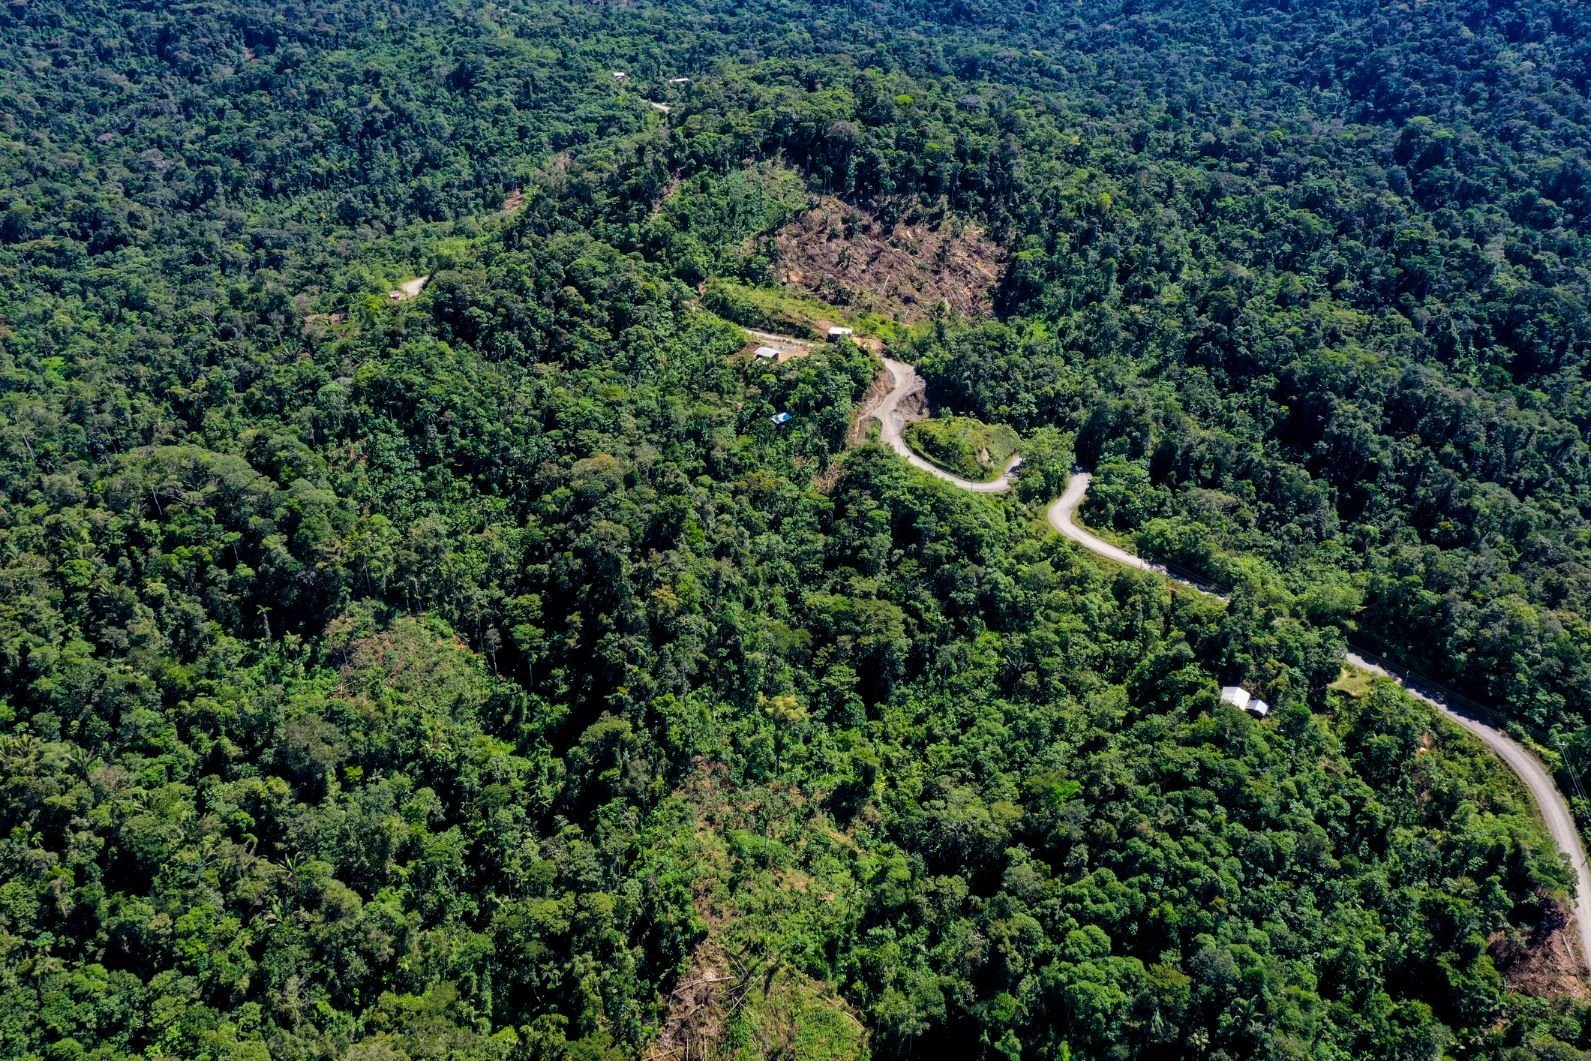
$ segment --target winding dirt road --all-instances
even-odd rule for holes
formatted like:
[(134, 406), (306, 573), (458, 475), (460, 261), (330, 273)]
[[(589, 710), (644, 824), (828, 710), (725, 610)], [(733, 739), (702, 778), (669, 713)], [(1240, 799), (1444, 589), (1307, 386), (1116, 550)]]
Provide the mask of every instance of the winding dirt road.
[(1350, 649), (1345, 656), (1350, 666), (1397, 681), (1412, 696), (1432, 706), (1441, 714), (1479, 738), (1524, 782), (1553, 839), (1574, 870), (1576, 885), (1573, 911), (1582, 960), (1586, 969), (1591, 971), (1591, 869), (1587, 863), (1587, 855), (1570, 809), (1548, 770), (1531, 751), (1489, 723), (1479, 715), (1413, 675), (1396, 673), (1381, 661), (1361, 649)]
[(892, 379), (892, 389), (863, 415), (878, 420), (881, 426), (881, 438), (889, 447), (913, 466), (967, 491), (984, 494), (1002, 493), (1012, 489), (1012, 472), (1022, 463), (1020, 457), (1014, 457), (996, 480), (980, 482), (962, 478), (942, 469), (916, 454), (904, 441), (903, 432), (908, 423), (925, 418), (926, 412), (902, 406), (925, 391), (925, 382), (912, 366), (884, 357), (884, 364)]
[(1076, 513), (1092, 481), (1092, 475), (1085, 472), (1073, 473), (1061, 496), (1049, 506), (1046, 514), (1049, 522), (1059, 533), (1090, 551), (1120, 564), (1142, 570), (1151, 570), (1151, 565), (1140, 558), (1101, 539), (1079, 526), (1075, 521)]
[[(1591, 971), (1591, 868), (1571, 811), (1548, 770), (1534, 754), (1441, 688), (1356, 647), (1345, 653), (1349, 666), (1394, 680), (1410, 694), (1480, 739), (1518, 776), (1525, 785), (1558, 848), (1573, 867), (1576, 883), (1573, 913), (1584, 968)], [(1089, 473), (1080, 472), (1073, 475), (1062, 495), (1047, 510), (1048, 521), (1059, 533), (1097, 555), (1139, 570), (1156, 570), (1185, 585), (1218, 597), (1206, 586), (1170, 574), (1092, 534), (1076, 522), (1076, 512), (1093, 478)]]
[[(1393, 665), (1362, 648), (1353, 646), (1345, 655), (1348, 665), (1395, 681), (1411, 695), (1480, 739), (1522, 780), (1560, 852), (1572, 866), (1576, 881), (1573, 914), (1584, 969), (1591, 973), (1591, 868), (1571, 811), (1548, 770), (1534, 754), (1441, 687)], [(915, 454), (901, 436), (908, 423), (926, 417), (926, 402), (911, 400), (924, 393), (925, 383), (913, 367), (886, 357), (883, 361), (893, 383), (890, 391), (862, 414), (880, 422), (883, 441), (913, 466), (962, 489), (985, 494), (1008, 492), (1021, 457), (1014, 458), (1003, 474), (993, 482), (974, 482), (951, 474)], [(1206, 583), (1166, 570), (1098, 537), (1076, 522), (1076, 513), (1093, 479), (1089, 472), (1075, 472), (1063, 492), (1047, 509), (1047, 520), (1057, 532), (1095, 554), (1127, 567), (1155, 572), (1175, 582), (1221, 600), (1227, 600)]]

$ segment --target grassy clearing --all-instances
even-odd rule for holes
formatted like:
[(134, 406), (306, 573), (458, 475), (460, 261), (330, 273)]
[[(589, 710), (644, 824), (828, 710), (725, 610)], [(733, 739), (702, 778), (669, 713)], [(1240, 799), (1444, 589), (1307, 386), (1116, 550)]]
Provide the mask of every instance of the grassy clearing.
[(911, 328), (887, 317), (866, 313), (858, 314), (832, 306), (813, 296), (784, 288), (754, 287), (723, 279), (714, 279), (708, 283), (702, 299), (706, 308), (726, 319), (743, 326), (798, 335), (811, 332), (818, 321), (827, 321), (854, 329), (859, 336), (873, 336), (890, 343), (905, 340), (911, 333)]
[(1020, 437), (1014, 429), (1005, 425), (987, 425), (971, 417), (951, 416), (909, 424), (904, 434), (905, 441), (924, 458), (957, 475), (977, 481), (992, 481), (1002, 472), (1021, 446)]
[(1353, 698), (1358, 698), (1369, 692), (1374, 680), (1374, 676), (1367, 672), (1355, 667), (1344, 667), (1335, 681), (1330, 684), (1329, 690), (1342, 692)]

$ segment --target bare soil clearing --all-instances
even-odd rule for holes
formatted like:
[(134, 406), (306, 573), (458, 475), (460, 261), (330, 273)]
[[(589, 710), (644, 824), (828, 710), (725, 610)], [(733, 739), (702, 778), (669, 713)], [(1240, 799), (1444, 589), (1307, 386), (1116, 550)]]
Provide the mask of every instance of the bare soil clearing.
[(781, 363), (808, 355), (817, 344), (815, 341), (802, 339), (744, 327), (745, 333), (752, 338), (743, 352), (750, 354), (760, 347), (767, 347), (778, 351), (777, 361)]
[(423, 290), (430, 278), (428, 274), (405, 281), (396, 288), (388, 292), (389, 299), (395, 302), (408, 301), (418, 296)]
[(876, 417), (874, 412), (889, 394), (895, 385), (894, 377), (887, 367), (881, 367), (857, 408), (848, 437), (848, 445), (860, 445), (867, 437), (868, 426)]
[[(882, 357), (887, 352), (887, 346), (883, 339), (876, 336), (855, 334), (849, 336), (850, 340), (858, 346), (878, 356)], [(827, 335), (831, 329), (842, 325), (842, 322), (819, 318), (812, 322), (811, 326), (816, 334)]]
[(1570, 997), (1583, 1000), (1588, 997), (1587, 983), (1580, 971), (1580, 947), (1568, 915), (1561, 907), (1553, 906), (1548, 915), (1528, 938), (1514, 938), (1500, 933), (1491, 939), (1489, 948), (1505, 981), (1511, 989), (1532, 997), (1545, 998)]
[(876, 215), (831, 198), (825, 198), (777, 232), (773, 240), (776, 267), (781, 283), (805, 290), (834, 305), (861, 309), (912, 323), (927, 320), (941, 301), (963, 316), (976, 317), (992, 314), (993, 292), (1004, 270), (1004, 251), (975, 226), (950, 219), (883, 224)]

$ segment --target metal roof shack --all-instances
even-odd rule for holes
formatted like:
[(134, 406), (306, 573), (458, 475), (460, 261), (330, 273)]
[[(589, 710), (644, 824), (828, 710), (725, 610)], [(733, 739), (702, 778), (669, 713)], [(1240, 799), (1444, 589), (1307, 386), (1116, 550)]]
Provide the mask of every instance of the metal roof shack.
[(779, 412), (770, 417), (771, 422), (777, 426), (781, 426), (793, 419), (792, 413), (784, 412)]
[(1252, 696), (1247, 690), (1239, 686), (1228, 686), (1222, 688), (1220, 692), (1221, 701), (1261, 717), (1267, 716), (1271, 707), (1264, 701)]
[(759, 346), (754, 352), (756, 357), (760, 359), (776, 359), (779, 355), (780, 351), (775, 348), (767, 346)]
[(828, 329), (827, 336), (830, 341), (835, 341), (841, 338), (854, 335), (854, 329), (846, 327), (835, 326)]

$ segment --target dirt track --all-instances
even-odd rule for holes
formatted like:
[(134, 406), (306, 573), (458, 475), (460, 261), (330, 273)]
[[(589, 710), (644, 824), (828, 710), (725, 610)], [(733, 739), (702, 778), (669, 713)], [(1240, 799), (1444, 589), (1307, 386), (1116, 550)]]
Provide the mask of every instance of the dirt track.
[[(1490, 748), (1524, 783), (1559, 850), (1574, 869), (1576, 884), (1573, 914), (1584, 968), (1591, 972), (1591, 869), (1570, 809), (1545, 766), (1529, 750), (1433, 684), (1413, 674), (1398, 673), (1364, 649), (1352, 649), (1345, 654), (1348, 665), (1398, 682), (1408, 693), (1474, 735)], [(1151, 564), (1101, 539), (1076, 523), (1075, 515), (1091, 481), (1092, 475), (1082, 471), (1072, 476), (1063, 494), (1047, 509), (1048, 521), (1058, 532), (1097, 555), (1141, 570), (1158, 570)], [(1208, 594), (1208, 587), (1167, 575)]]
[(892, 388), (867, 415), (881, 423), (881, 440), (914, 467), (970, 492), (989, 494), (1011, 490), (1013, 472), (1021, 463), (1020, 457), (1014, 457), (997, 479), (985, 482), (967, 480), (942, 469), (916, 454), (904, 443), (903, 432), (906, 425), (926, 415), (910, 409), (907, 403), (924, 393), (925, 383), (913, 367), (886, 357), (883, 361), (893, 381)]
[[(1407, 692), (1480, 739), (1519, 777), (1526, 787), (1559, 850), (1572, 867), (1576, 882), (1573, 913), (1583, 969), (1591, 975), (1591, 867), (1570, 809), (1547, 769), (1533, 753), (1436, 685), (1412, 673), (1396, 671), (1363, 648), (1353, 648), (1345, 654), (1348, 665), (1398, 682)], [(884, 363), (894, 385), (861, 417), (879, 420), (882, 440), (913, 466), (967, 491), (986, 494), (1008, 492), (1021, 457), (1016, 457), (997, 480), (976, 483), (951, 474), (920, 457), (907, 446), (901, 434), (908, 423), (926, 416), (926, 401), (911, 409), (913, 400), (922, 397), (926, 384), (913, 367), (886, 357)], [(1071, 476), (1063, 493), (1046, 510), (1048, 522), (1059, 533), (1097, 555), (1135, 569), (1151, 571), (1220, 600), (1226, 599), (1202, 582), (1167, 571), (1099, 538), (1076, 522), (1076, 513), (1093, 478), (1089, 472), (1077, 471)], [(751, 332), (760, 338), (799, 343), (809, 347), (813, 344), (765, 333)]]
[(741, 328), (744, 333), (756, 341), (779, 351), (781, 361), (809, 354), (818, 344), (815, 340), (801, 339), (750, 328)]
[(1416, 677), (1397, 674), (1361, 651), (1350, 650), (1345, 655), (1350, 666), (1397, 681), (1412, 696), (1432, 706), (1441, 714), (1479, 738), (1524, 782), (1555, 843), (1574, 869), (1576, 884), (1574, 915), (1581, 956), (1587, 970), (1591, 970), (1591, 868), (1571, 811), (1548, 770), (1531, 751), (1461, 704), (1450, 702), (1449, 698)]
[(396, 288), (388, 292), (389, 298), (395, 301), (406, 301), (418, 297), (430, 279), (428, 275), (424, 275), (405, 281)]

